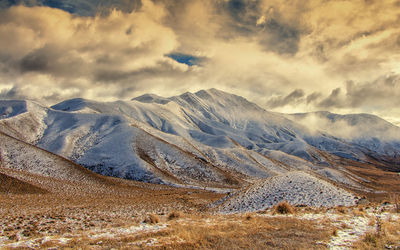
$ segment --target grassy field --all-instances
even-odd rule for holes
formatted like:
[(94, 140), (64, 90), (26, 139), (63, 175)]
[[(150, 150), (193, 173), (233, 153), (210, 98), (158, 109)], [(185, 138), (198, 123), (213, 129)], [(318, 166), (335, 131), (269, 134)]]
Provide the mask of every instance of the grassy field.
[(325, 208), (293, 207), (289, 204), (256, 213), (236, 214), (215, 214), (207, 208), (207, 204), (218, 199), (223, 195), (199, 190), (186, 190), (170, 188), (163, 190), (153, 190), (142, 188), (140, 192), (136, 189), (136, 195), (127, 196), (64, 196), (52, 194), (0, 195), (1, 206), (0, 211), (0, 248), (54, 248), (109, 249), (113, 248), (122, 249), (269, 249), (325, 249), (334, 246), (354, 247), (358, 249), (374, 249), (389, 246), (400, 247), (400, 218), (394, 203), (383, 205), (377, 203), (352, 207)]

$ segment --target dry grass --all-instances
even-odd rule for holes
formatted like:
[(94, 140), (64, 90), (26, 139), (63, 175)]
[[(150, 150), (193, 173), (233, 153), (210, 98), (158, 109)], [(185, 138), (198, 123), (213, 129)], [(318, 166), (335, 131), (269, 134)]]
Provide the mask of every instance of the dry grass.
[(103, 228), (140, 223), (147, 214), (167, 214), (171, 211), (193, 212), (202, 211), (207, 204), (221, 198), (222, 195), (199, 190), (176, 189), (167, 187), (163, 188), (156, 185), (146, 185), (150, 188), (142, 188), (126, 186), (120, 186), (112, 187), (117, 191), (113, 195), (98, 193), (78, 195), (42, 194), (0, 194), (0, 236), (6, 236), (11, 241), (16, 240), (17, 236), (21, 235), (22, 239), (34, 237), (50, 236), (73, 233), (90, 230), (94, 228)]
[(400, 195), (398, 194), (391, 194), (390, 197), (391, 202), (394, 206), (394, 212), (399, 213), (400, 213)]
[(397, 221), (393, 221), (390, 220), (381, 222), (380, 230), (375, 232), (370, 232), (365, 235), (362, 240), (358, 241), (355, 245), (355, 248), (360, 249), (400, 249), (400, 223)]
[(373, 216), (372, 218), (369, 218), (368, 226), (374, 226), (376, 224), (376, 220)]
[(171, 212), (168, 216), (168, 219), (171, 220), (178, 219), (183, 217), (183, 213), (180, 211), (175, 211)]
[(348, 209), (342, 206), (338, 206), (337, 208), (336, 206), (336, 211), (339, 213), (343, 214), (347, 214), (348, 210)]
[(7, 194), (36, 194), (34, 193), (42, 194), (49, 193), (45, 190), (40, 188), (12, 177), (8, 176), (4, 174), (0, 173), (0, 193)]
[(153, 214), (149, 214), (144, 220), (143, 222), (149, 224), (156, 224), (160, 222), (160, 217), (159, 219), (158, 215)]
[(253, 218), (254, 217), (250, 214), (246, 214), (248, 215), (245, 215), (245, 219), (248, 220), (252, 220)]
[[(352, 162), (352, 164), (344, 167), (349, 171), (363, 178), (368, 180), (369, 182), (361, 184), (374, 189), (381, 190), (389, 192), (400, 192), (400, 180), (397, 173), (384, 170), (377, 166), (379, 165), (361, 163), (359, 162)], [(387, 199), (387, 197), (380, 197), (382, 194), (367, 193), (362, 194), (367, 196), (368, 200), (373, 200), (382, 201), (383, 199)]]
[(351, 210), (351, 214), (353, 214), (355, 216), (361, 217), (365, 217), (367, 215), (364, 209), (357, 208), (359, 209), (353, 209)]
[[(267, 217), (255, 214), (239, 215), (217, 215), (195, 214), (185, 214), (185, 216), (179, 220), (170, 220), (167, 227), (156, 230), (140, 231), (118, 235), (93, 238), (91, 231), (82, 231), (80, 235), (71, 237), (67, 244), (62, 244), (54, 240), (43, 243), (39, 248), (50, 247), (59, 247), (71, 249), (110, 249), (114, 248), (121, 249), (221, 249), (325, 249), (324, 245), (316, 242), (327, 242), (335, 232), (334, 228), (328, 225), (321, 227), (320, 223), (307, 220), (303, 220), (287, 217)], [(161, 221), (168, 219), (168, 215), (164, 215)]]
[(283, 214), (293, 214), (295, 210), (293, 206), (287, 202), (285, 201), (283, 201), (275, 205), (273, 209), (274, 213)]
[(187, 221), (174, 222), (165, 233), (169, 234), (160, 239), (160, 244), (164, 247), (172, 249), (273, 249), (277, 248), (284, 249), (308, 249), (323, 248), (323, 246), (317, 246), (316, 241), (328, 240), (332, 233), (332, 228), (327, 227), (322, 229), (314, 222), (298, 220), (293, 218), (268, 218), (254, 214), (237, 215), (222, 216), (224, 215), (211, 216), (203, 218), (195, 216), (190, 217)]
[(343, 229), (348, 229), (353, 228), (347, 224), (343, 222), (342, 224), (341, 222), (340, 228)]

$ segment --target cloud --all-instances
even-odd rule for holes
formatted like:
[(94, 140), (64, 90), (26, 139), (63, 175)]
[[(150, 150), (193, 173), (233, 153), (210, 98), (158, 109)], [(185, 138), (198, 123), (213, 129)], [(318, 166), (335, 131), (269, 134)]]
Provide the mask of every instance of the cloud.
[(106, 15), (110, 13), (110, 11), (114, 9), (126, 12), (131, 12), (140, 9), (141, 5), (142, 5), (141, 0), (125, 0), (121, 1), (117, 0), (100, 1), (96, 0), (65, 0), (61, 1), (57, 0), (4, 0), (0, 2), (0, 8), (5, 8), (16, 5), (23, 5), (31, 7), (34, 6), (44, 6), (61, 9), (70, 13), (75, 14), (82, 16), (92, 16), (100, 14), (102, 15)]
[(396, 75), (389, 75), (380, 77), (373, 81), (361, 83), (355, 83), (352, 81), (347, 82), (346, 89), (347, 90), (346, 97), (348, 106), (355, 108), (363, 106), (367, 106), (377, 108), (382, 107), (395, 107), (400, 105), (400, 75), (394, 74)]
[(4, 89), (0, 91), (0, 98), (5, 99), (24, 99), (28, 96), (20, 95), (20, 94), (17, 87), (13, 86), (15, 87), (13, 87), (9, 89)]
[(371, 115), (361, 114), (355, 116), (351, 115), (345, 116), (337, 115), (327, 112), (314, 112), (316, 113), (300, 114), (287, 117), (296, 121), (307, 127), (311, 127), (329, 134), (336, 137), (352, 140), (363, 139), (367, 133), (372, 137), (380, 138), (387, 141), (391, 141), (400, 139), (399, 129), (387, 122)]
[(339, 88), (335, 88), (337, 89), (332, 90), (331, 94), (326, 98), (319, 103), (318, 106), (322, 108), (340, 107), (343, 106), (343, 101), (341, 98), (341, 89)]
[(354, 81), (347, 81), (346, 85), (344, 89), (338, 88), (334, 89), (330, 94), (317, 104), (319, 108), (340, 108), (344, 107), (351, 108), (359, 108), (364, 107), (374, 111), (384, 107), (393, 108), (400, 106), (400, 75), (393, 74), (380, 77), (372, 81), (355, 83)]
[(309, 94), (306, 99), (306, 103), (309, 104), (314, 102), (319, 99), (322, 95), (322, 94), (318, 92), (314, 92), (310, 94)]
[(294, 27), (283, 23), (279, 23), (276, 19), (271, 19), (262, 24), (263, 29), (263, 33), (260, 37), (260, 44), (267, 50), (274, 51), (281, 54), (296, 54), (299, 48), (300, 36), (300, 31)]
[(400, 120), (398, 78), (400, 74), (400, 11), (397, 0), (379, 1), (356, 0), (352, 1), (314, 0), (310, 1), (294, 0), (283, 2), (279, 0), (128, 0), (96, 1), (89, 0), (67, 1), (22, 0), (18, 1), (0, 1), (0, 89), (2, 95), (55, 101), (71, 97), (81, 97), (104, 100), (127, 99), (150, 91), (166, 96), (213, 87), (238, 94), (278, 112), (295, 112), (327, 109), (337, 112), (369, 112), (381, 115), (394, 121)]
[(301, 101), (304, 96), (305, 95), (303, 90), (299, 89), (297, 89), (295, 90), (286, 96), (282, 97), (274, 97), (270, 99), (267, 103), (267, 106), (270, 108), (274, 108), (289, 105), (293, 105)]
[[(1, 41), (0, 58), (4, 58), (0, 63), (2, 69), (7, 72), (0, 76), (0, 84), (14, 82), (14, 86), (18, 88), (35, 85), (44, 87), (51, 83), (27, 82), (28, 79), (33, 80), (46, 78), (54, 84), (61, 84), (60, 89), (77, 88), (93, 88), (88, 93), (96, 93), (87, 97), (94, 98), (103, 89), (109, 91), (104, 85), (113, 84), (119, 81), (117, 88), (127, 88), (129, 76), (148, 75), (152, 73), (157, 74), (168, 71), (168, 74), (185, 70), (176, 62), (164, 56), (173, 51), (178, 45), (174, 32), (169, 28), (162, 25), (162, 19), (165, 13), (163, 8), (149, 1), (144, 1), (140, 11), (133, 13), (125, 13), (115, 10), (106, 16), (88, 17), (81, 17), (75, 16), (61, 10), (45, 7), (35, 7), (15, 6), (4, 11), (0, 18), (0, 36), (6, 38), (3, 44)], [(36, 93), (40, 95), (34, 97), (41, 98), (40, 93)], [(59, 95), (63, 97), (63, 91)]]

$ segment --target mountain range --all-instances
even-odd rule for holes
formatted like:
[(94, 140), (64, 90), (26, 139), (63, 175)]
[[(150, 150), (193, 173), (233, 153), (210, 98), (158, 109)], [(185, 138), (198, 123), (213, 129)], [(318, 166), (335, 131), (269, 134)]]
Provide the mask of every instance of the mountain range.
[[(284, 114), (268, 111), (242, 97), (214, 89), (210, 89), (166, 98), (151, 94), (142, 95), (129, 101), (99, 102), (79, 98), (67, 100), (50, 107), (28, 100), (0, 100), (0, 163), (3, 174), (21, 171), (72, 181), (82, 178), (81, 169), (86, 169), (102, 175), (152, 183), (165, 184), (181, 187), (202, 188), (224, 192), (235, 190), (259, 190), (259, 186), (268, 187), (266, 181), (280, 179), (279, 183), (302, 179), (315, 184), (314, 177), (333, 188), (341, 188), (364, 191), (376, 191), (382, 186), (377, 179), (383, 173), (396, 177), (400, 169), (400, 128), (374, 115), (364, 114), (341, 115), (325, 112), (294, 114)], [(54, 163), (54, 157), (68, 161), (67, 166)], [(51, 155), (51, 160), (45, 160)], [(13, 178), (19, 177), (14, 173)]]

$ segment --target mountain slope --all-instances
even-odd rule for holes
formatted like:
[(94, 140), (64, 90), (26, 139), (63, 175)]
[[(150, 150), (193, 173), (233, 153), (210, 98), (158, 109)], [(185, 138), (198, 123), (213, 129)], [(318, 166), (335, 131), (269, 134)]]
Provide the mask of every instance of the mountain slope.
[(1, 166), (4, 168), (36, 174), (41, 176), (54, 178), (65, 181), (74, 182), (96, 183), (102, 180), (97, 177), (92, 175), (92, 173), (86, 169), (49, 152), (44, 151), (43, 149), (37, 148), (24, 142), (18, 140), (5, 134), (0, 132), (0, 144)]
[(400, 171), (400, 127), (394, 125), (376, 116), (368, 114), (357, 114), (341, 115), (328, 112), (315, 112), (311, 113), (302, 113), (287, 115), (288, 118), (299, 123), (313, 126), (320, 131), (331, 135), (357, 147), (366, 155), (387, 163), (392, 166), (392, 171)]
[(250, 186), (231, 195), (216, 203), (218, 205), (217, 210), (227, 213), (250, 212), (264, 210), (282, 201), (286, 201), (294, 205), (306, 205), (315, 207), (324, 206), (354, 205), (357, 199), (352, 194), (325, 181), (304, 172), (298, 171), (294, 171), (289, 173), (272, 177), (257, 182)]
[(46, 193), (47, 191), (43, 189), (23, 181), (21, 181), (17, 178), (11, 177), (5, 174), (0, 173), (0, 194), (27, 194), (42, 193)]
[[(293, 117), (267, 111), (241, 97), (213, 89), (166, 98), (148, 94), (127, 101), (120, 101), (105, 103), (81, 99), (67, 100), (49, 108), (27, 101), (1, 101), (0, 131), (66, 158), (100, 174), (122, 178), (181, 186), (220, 188), (234, 188), (295, 170), (311, 171), (341, 184), (359, 189), (361, 180), (347, 171), (346, 166), (355, 162), (364, 162), (371, 165), (372, 159), (383, 166), (391, 164), (393, 170), (398, 162), (395, 157), (399, 151), (398, 141), (391, 142), (392, 151), (382, 150), (373, 146), (346, 139), (319, 129), (304, 122), (298, 122)], [(384, 143), (385, 138), (370, 137), (367, 133), (366, 138)], [(356, 129), (362, 122), (353, 125)], [(389, 159), (388, 164), (381, 159)]]

